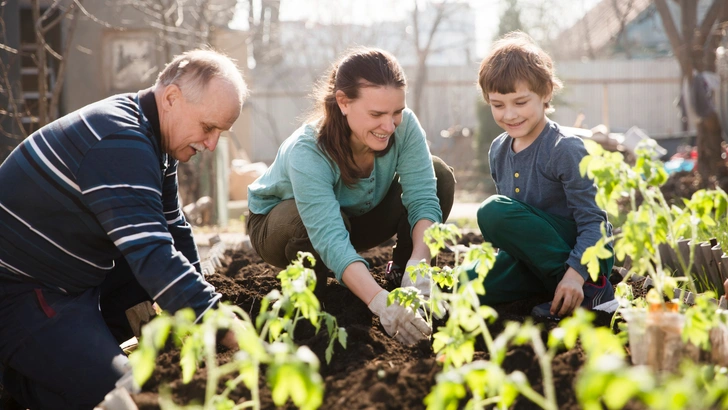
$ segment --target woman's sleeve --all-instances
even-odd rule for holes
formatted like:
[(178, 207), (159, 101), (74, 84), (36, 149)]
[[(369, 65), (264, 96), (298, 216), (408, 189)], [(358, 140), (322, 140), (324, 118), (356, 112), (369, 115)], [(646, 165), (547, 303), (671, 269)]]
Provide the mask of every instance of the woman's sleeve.
[(397, 144), (401, 144), (398, 154), (396, 170), (402, 190), (402, 202), (408, 212), (408, 220), (412, 228), (419, 220), (427, 220), (438, 223), (442, 221), (442, 213), (437, 195), (437, 182), (425, 133), (414, 113), (408, 109), (403, 114), (403, 121), (400, 127), (404, 127)]
[(334, 191), (334, 187), (338, 178), (338, 173), (326, 156), (311, 143), (299, 142), (293, 146), (289, 162), (287, 166), (297, 208), (310, 239), (313, 247), (318, 253), (326, 266), (333, 271), (337, 279), (341, 282), (344, 270), (350, 264), (356, 261), (360, 261), (366, 264), (365, 260), (359, 256), (351, 244), (350, 238), (341, 215), (340, 205)]

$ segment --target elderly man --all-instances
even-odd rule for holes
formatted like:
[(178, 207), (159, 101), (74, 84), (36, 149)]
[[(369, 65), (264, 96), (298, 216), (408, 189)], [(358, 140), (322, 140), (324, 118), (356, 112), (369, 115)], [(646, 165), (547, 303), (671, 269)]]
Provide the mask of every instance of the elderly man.
[(191, 306), (199, 317), (221, 298), (200, 274), (199, 258), (190, 229), (178, 205), (176, 172), (179, 161), (185, 162), (198, 152), (214, 150), (222, 132), (230, 129), (239, 115), (248, 89), (237, 67), (229, 58), (212, 50), (195, 50), (176, 57), (160, 74), (154, 87), (139, 92), (114, 96), (85, 107), (39, 129), (18, 146), (0, 167), (0, 350), (0, 387), (24, 408), (39, 409), (94, 408), (123, 373), (127, 360), (118, 344), (132, 335), (125, 311), (143, 301), (154, 301), (171, 312)]

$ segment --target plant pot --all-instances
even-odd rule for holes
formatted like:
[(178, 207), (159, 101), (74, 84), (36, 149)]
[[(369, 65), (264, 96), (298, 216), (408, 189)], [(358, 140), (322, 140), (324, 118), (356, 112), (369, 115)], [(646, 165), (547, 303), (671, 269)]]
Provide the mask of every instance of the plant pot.
[(621, 309), (620, 313), (627, 323), (628, 331), (629, 346), (631, 357), (632, 365), (643, 365), (647, 364), (647, 346), (645, 341), (646, 323), (647, 311), (643, 309), (631, 309)]
[(647, 365), (657, 372), (671, 372), (676, 370), (682, 357), (695, 356), (695, 352), (691, 351), (682, 340), (682, 331), (684, 326), (685, 318), (683, 314), (667, 310), (657, 310), (649, 312), (645, 309), (623, 309), (619, 311), (628, 325), (629, 346), (632, 363), (636, 365)]
[(676, 312), (662, 311), (654, 311), (646, 314), (645, 325), (645, 342), (647, 350), (647, 365), (657, 372), (665, 371), (671, 372), (676, 370), (680, 361), (686, 352), (685, 345), (682, 340), (682, 332), (685, 320), (685, 315)]
[[(728, 324), (724, 320), (722, 323), (710, 330), (711, 358), (711, 363), (723, 366), (728, 366)], [(728, 312), (724, 312), (719, 314), (726, 316)]]

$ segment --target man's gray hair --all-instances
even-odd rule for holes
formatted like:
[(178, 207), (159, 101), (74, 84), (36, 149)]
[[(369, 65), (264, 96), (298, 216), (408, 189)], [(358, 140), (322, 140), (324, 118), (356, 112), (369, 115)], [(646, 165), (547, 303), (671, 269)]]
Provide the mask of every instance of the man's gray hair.
[(189, 51), (176, 56), (160, 73), (156, 81), (157, 85), (167, 86), (173, 84), (180, 88), (185, 98), (189, 101), (195, 103), (201, 100), (202, 94), (209, 82), (214, 78), (229, 82), (239, 92), (241, 106), (248, 93), (248, 89), (240, 71), (234, 61), (227, 56), (217, 51), (209, 49), (198, 49)]

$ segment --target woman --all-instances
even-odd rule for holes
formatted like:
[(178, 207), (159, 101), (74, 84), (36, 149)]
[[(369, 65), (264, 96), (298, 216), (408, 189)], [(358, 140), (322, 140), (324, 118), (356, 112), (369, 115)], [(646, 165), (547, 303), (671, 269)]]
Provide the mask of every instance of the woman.
[[(439, 158), (430, 156), (424, 133), (415, 115), (405, 106), (406, 82), (403, 71), (393, 56), (381, 50), (366, 48), (352, 51), (335, 64), (326, 82), (320, 86), (316, 110), (310, 121), (294, 132), (281, 146), (273, 163), (266, 173), (249, 186), (249, 217), (247, 226), (253, 247), (266, 262), (284, 268), (302, 251), (311, 252), (317, 260), (316, 269), (319, 281), (325, 284), (325, 273), (328, 269), (376, 314), (387, 332), (401, 342), (410, 344), (429, 336), (431, 330), (419, 314), (396, 305), (386, 306), (388, 292), (380, 287), (370, 274), (367, 262), (356, 252), (376, 246), (397, 234), (397, 244), (393, 253), (393, 267), (401, 270), (422, 260), (430, 261), (431, 255), (423, 240), (424, 230), (434, 223), (446, 220), (452, 206), (455, 180), (451, 169)], [(405, 274), (401, 286), (415, 286), (429, 296), (430, 278), (418, 278), (414, 284)]]

